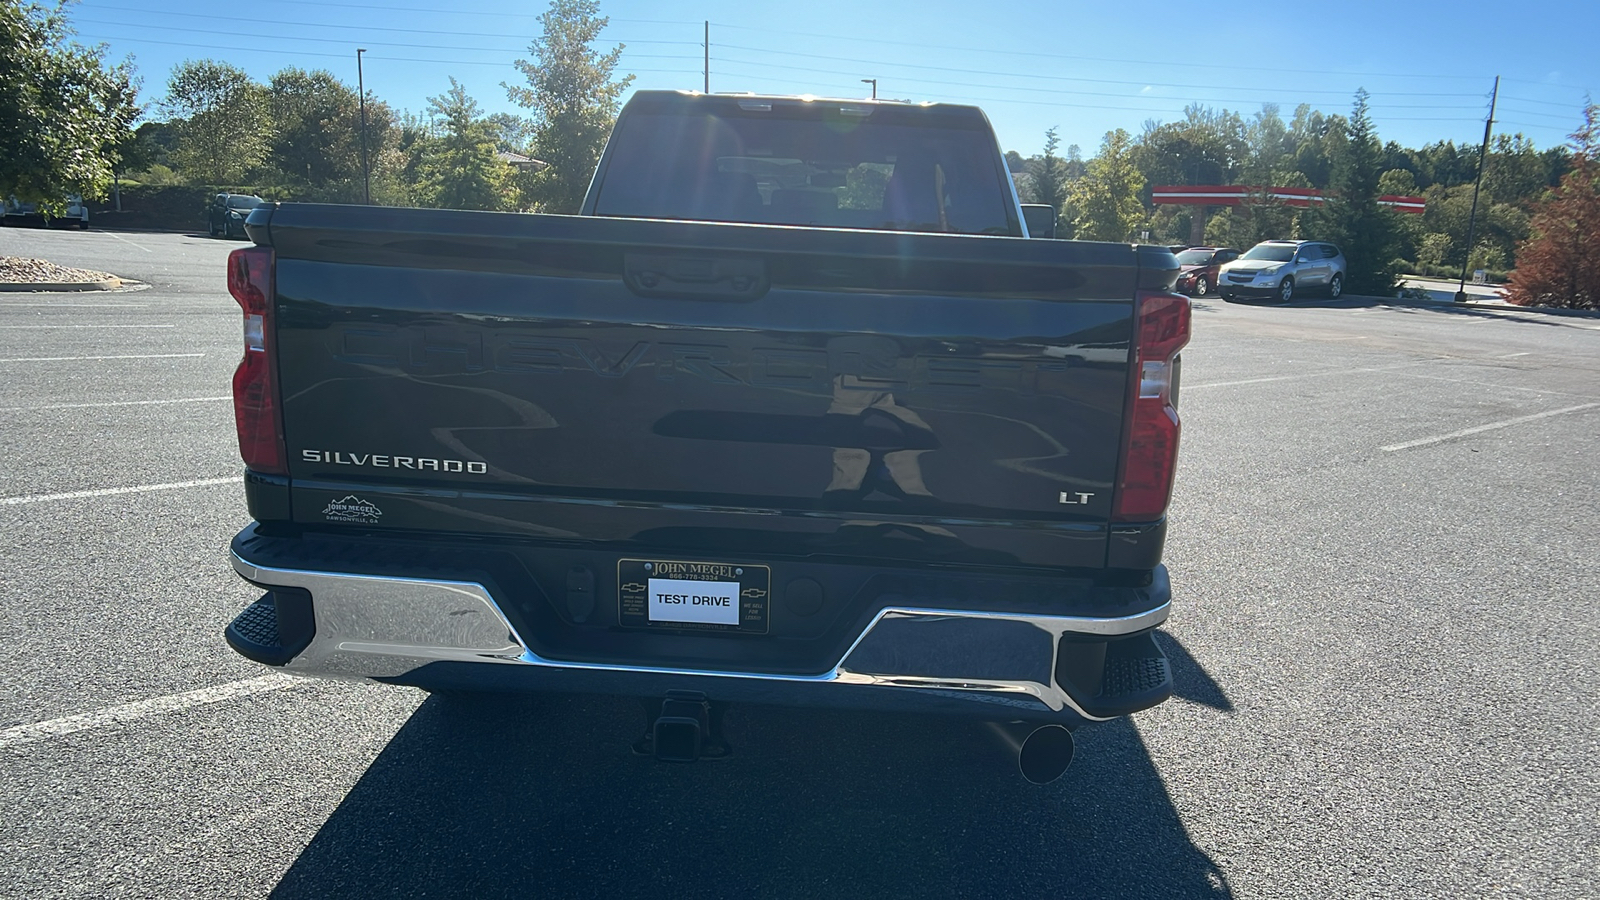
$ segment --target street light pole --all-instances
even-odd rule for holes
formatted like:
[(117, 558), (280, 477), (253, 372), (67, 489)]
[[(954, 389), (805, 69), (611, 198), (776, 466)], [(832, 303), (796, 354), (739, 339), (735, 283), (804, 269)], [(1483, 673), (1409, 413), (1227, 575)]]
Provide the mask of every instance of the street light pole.
[(871, 99), (876, 100), (877, 98), (877, 79), (870, 79), (865, 78), (861, 79), (861, 83), (869, 83), (872, 87), (872, 92)]
[(358, 91), (359, 97), (362, 162), (364, 185), (364, 202), (370, 206), (370, 172), (367, 141), (367, 121), (365, 108), (364, 79), (362, 68), (362, 56), (366, 48), (358, 48), (357, 52), (358, 68)]

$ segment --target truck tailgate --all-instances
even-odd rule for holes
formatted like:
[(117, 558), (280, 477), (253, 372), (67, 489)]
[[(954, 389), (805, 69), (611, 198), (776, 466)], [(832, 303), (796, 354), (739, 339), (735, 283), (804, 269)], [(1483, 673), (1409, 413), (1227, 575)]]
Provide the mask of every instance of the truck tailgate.
[(1115, 244), (641, 220), (284, 205), (251, 235), (276, 251), (275, 337), (294, 520), (309, 526), (425, 530), (665, 547), (717, 546), (726, 552), (865, 555), (1051, 566), (1103, 566), (1127, 395), (1135, 292), (1162, 286), (1170, 271), (1140, 272), (1138, 248)]

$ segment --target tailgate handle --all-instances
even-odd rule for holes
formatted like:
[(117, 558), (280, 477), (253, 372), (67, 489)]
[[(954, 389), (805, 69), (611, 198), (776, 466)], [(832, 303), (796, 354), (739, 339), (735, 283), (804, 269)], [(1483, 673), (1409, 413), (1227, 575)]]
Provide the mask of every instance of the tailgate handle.
[(770, 288), (764, 261), (757, 259), (725, 258), (694, 256), (634, 254), (625, 254), (624, 279), (629, 289), (640, 296), (653, 297), (676, 297), (711, 300), (746, 301), (758, 299)]

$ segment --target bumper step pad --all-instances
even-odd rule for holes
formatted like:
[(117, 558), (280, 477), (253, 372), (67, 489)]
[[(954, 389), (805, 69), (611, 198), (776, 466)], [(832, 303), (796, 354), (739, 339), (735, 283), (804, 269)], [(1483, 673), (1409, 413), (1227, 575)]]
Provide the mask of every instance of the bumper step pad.
[(1153, 630), (1134, 635), (1106, 640), (1093, 640), (1078, 636), (1064, 638), (1060, 645), (1056, 673), (1057, 682), (1091, 715), (1102, 717), (1121, 716), (1157, 705), (1170, 697), (1172, 692), (1172, 675), (1169, 661), (1155, 640)]
[(315, 632), (311, 595), (306, 591), (290, 588), (275, 588), (250, 605), (227, 626), (224, 635), (227, 642), (234, 650), (249, 659), (271, 666), (282, 666), (308, 646)]
[(277, 649), (280, 645), (276, 607), (273, 594), (268, 593), (254, 603), (236, 617), (229, 627), (230, 637), (235, 637), (241, 642), (250, 644), (263, 648)]
[(1153, 657), (1111, 658), (1107, 660), (1103, 687), (1099, 699), (1113, 703), (1121, 698), (1151, 693), (1169, 687), (1172, 680), (1168, 660), (1163, 656)]

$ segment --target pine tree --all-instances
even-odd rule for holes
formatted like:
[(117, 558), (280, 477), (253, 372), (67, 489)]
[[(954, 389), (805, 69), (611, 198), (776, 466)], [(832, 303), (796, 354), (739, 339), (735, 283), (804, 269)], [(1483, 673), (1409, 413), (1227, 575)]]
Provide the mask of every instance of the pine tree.
[(1051, 127), (1045, 134), (1043, 156), (1030, 161), (1029, 172), (1033, 179), (1036, 202), (1047, 204), (1053, 207), (1059, 215), (1064, 212), (1067, 201), (1067, 182), (1065, 161), (1055, 154), (1059, 144), (1057, 128)]
[(1533, 236), (1520, 244), (1516, 252), (1517, 266), (1511, 275), (1508, 299), (1515, 304), (1593, 309), (1600, 308), (1600, 187), (1600, 107), (1592, 103), (1586, 106), (1584, 124), (1572, 135), (1570, 169), (1544, 199), (1537, 203), (1530, 225)]
[(1394, 211), (1379, 204), (1379, 183), (1383, 169), (1382, 146), (1370, 119), (1367, 93), (1363, 88), (1357, 92), (1350, 120), (1343, 125), (1344, 140), (1333, 142), (1338, 151), (1331, 161), (1330, 185), (1324, 204), (1308, 217), (1306, 238), (1334, 242), (1343, 249), (1347, 267), (1344, 286), (1350, 292), (1380, 296), (1392, 296), (1395, 284), (1395, 259), (1403, 248), (1403, 233)]

